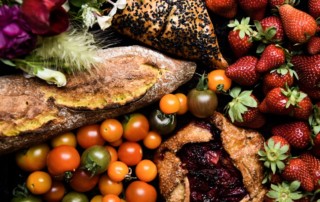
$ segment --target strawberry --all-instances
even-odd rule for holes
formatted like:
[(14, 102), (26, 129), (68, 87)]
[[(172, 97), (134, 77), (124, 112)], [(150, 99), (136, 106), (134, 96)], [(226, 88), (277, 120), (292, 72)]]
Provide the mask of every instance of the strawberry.
[(243, 11), (252, 19), (255, 20), (259, 20), (263, 19), (265, 15), (268, 2), (268, 0), (238, 0), (238, 2)]
[(233, 28), (228, 34), (228, 42), (235, 57), (239, 58), (245, 55), (249, 52), (253, 45), (251, 37), (253, 33), (253, 31), (250, 24), (250, 18), (246, 17), (248, 18), (242, 18), (241, 22), (240, 23), (237, 19), (233, 21), (229, 21), (228, 27)]
[(260, 73), (264, 73), (276, 68), (285, 63), (286, 57), (285, 50), (281, 47), (272, 43), (265, 48), (260, 57), (256, 66), (256, 71)]
[(310, 98), (303, 92), (299, 90), (295, 87), (289, 88), (286, 84), (285, 88), (278, 87), (274, 88), (267, 93), (265, 97), (262, 101), (260, 106), (258, 107), (261, 112), (265, 113), (269, 113), (281, 115), (288, 115), (295, 118), (303, 120), (307, 120), (310, 115), (311, 115), (312, 111), (312, 103)]
[(254, 128), (258, 128), (262, 127), (265, 123), (265, 119), (264, 117), (259, 111), (257, 107), (258, 105), (258, 100), (252, 93), (252, 91), (242, 91), (242, 93), (240, 87), (235, 87), (230, 90), (230, 95), (233, 99), (226, 106), (226, 110), (229, 118), (235, 125), (243, 127)]
[(313, 143), (312, 151), (314, 155), (320, 158), (320, 102), (319, 102), (315, 104), (313, 108), (313, 112), (311, 116), (309, 118), (309, 125), (311, 126), (312, 130), (312, 145)]
[(246, 56), (239, 58), (236, 62), (227, 67), (226, 71), (225, 72), (226, 76), (231, 79), (235, 82), (241, 85), (246, 86), (250, 86), (255, 85), (258, 81), (260, 77), (259, 73), (257, 72), (256, 71), (256, 65), (258, 61), (257, 57), (251, 56)]
[(308, 147), (310, 143), (311, 131), (311, 130), (307, 122), (301, 121), (293, 121), (291, 122), (285, 123), (274, 126), (271, 130), (272, 135), (276, 135), (284, 137), (289, 143), (293, 148), (300, 149), (304, 149)]
[(301, 154), (300, 157), (307, 165), (309, 169), (309, 171), (313, 179), (314, 184), (316, 189), (320, 188), (320, 183), (319, 185), (320, 177), (320, 160), (311, 154), (306, 152), (306, 153)]
[(235, 17), (237, 13), (237, 4), (236, 0), (205, 0), (206, 5), (209, 10), (213, 12), (213, 13), (223, 17), (226, 18), (230, 19)]
[(308, 11), (309, 11), (308, 13), (316, 19), (320, 17), (320, 1), (318, 0), (309, 0), (308, 3)]
[(300, 184), (301, 188), (305, 190), (306, 191), (312, 191), (314, 188), (314, 182), (313, 184), (311, 173), (310, 175), (308, 167), (306, 164), (302, 159), (298, 158), (291, 158), (286, 165), (284, 169), (281, 174), (284, 179), (290, 181), (298, 181), (302, 184)]
[[(288, 158), (290, 155), (290, 146), (287, 140), (284, 138), (280, 136), (271, 136), (264, 144), (264, 148), (257, 153), (260, 157), (260, 159), (259, 160), (263, 162), (263, 165), (267, 168), (271, 170), (270, 174), (276, 174), (277, 171), (281, 171), (283, 170), (285, 166), (285, 162)], [(272, 176), (268, 175), (267, 177), (271, 179), (270, 177)]]
[(316, 36), (312, 36), (308, 42), (307, 43), (307, 50), (309, 54), (314, 55), (320, 53), (320, 37)]
[(295, 43), (303, 43), (307, 41), (311, 36), (315, 35), (317, 28), (317, 24), (314, 18), (307, 13), (301, 10), (299, 10), (288, 4), (283, 4), (285, 5), (280, 6), (278, 10), (280, 15), (281, 20), (284, 28), (285, 33), (289, 39), (290, 40)]
[(302, 91), (306, 93), (309, 97), (315, 100), (320, 100), (320, 88), (308, 88), (302, 85), (304, 84), (301, 82), (299, 82), (299, 86)]
[(271, 8), (275, 8), (282, 5), (287, 1), (285, 0), (269, 0), (268, 2)]
[(314, 55), (310, 56), (302, 55), (298, 55), (292, 57), (291, 61), (294, 66), (294, 70), (296, 71), (299, 78), (299, 85), (301, 85), (307, 88), (314, 89), (319, 89), (320, 91), (320, 55)]
[(313, 138), (313, 143), (312, 152), (316, 157), (320, 158), (320, 133), (316, 134)]
[(280, 18), (276, 16), (269, 16), (259, 21), (255, 21), (254, 23), (256, 28), (258, 32), (257, 35), (254, 36), (255, 40), (260, 41), (261, 41), (265, 44), (274, 43), (282, 43), (284, 38), (284, 32), (282, 23)]
[(288, 65), (282, 65), (277, 69), (273, 70), (270, 72), (264, 75), (263, 80), (262, 87), (264, 94), (266, 94), (272, 89), (278, 87), (284, 88), (286, 85), (290, 87), (291, 86), (293, 85), (294, 81), (294, 77), (296, 77), (296, 75), (295, 71), (289, 68)]

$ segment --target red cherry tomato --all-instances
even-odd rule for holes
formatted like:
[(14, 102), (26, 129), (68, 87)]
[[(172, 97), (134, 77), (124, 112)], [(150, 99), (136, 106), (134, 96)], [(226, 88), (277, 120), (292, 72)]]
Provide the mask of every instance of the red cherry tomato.
[(147, 118), (143, 114), (139, 113), (134, 113), (125, 117), (124, 121), (122, 123), (124, 131), (123, 135), (125, 139), (126, 139), (129, 141), (138, 141), (142, 140), (146, 137), (149, 130), (149, 123)]
[(69, 184), (71, 188), (75, 191), (80, 192), (87, 192), (93, 189), (97, 184), (99, 180), (99, 176), (97, 175), (93, 175), (93, 176), (89, 173), (82, 169), (77, 169), (73, 174), (71, 179), (70, 180)]
[(119, 160), (125, 163), (126, 165), (131, 166), (137, 165), (142, 159), (143, 155), (143, 153), (142, 148), (140, 144), (135, 142), (125, 142), (121, 144), (118, 149), (118, 156)]
[(103, 137), (101, 136), (100, 131), (100, 125), (96, 124), (92, 124), (94, 125), (87, 125), (79, 128), (76, 134), (78, 144), (83, 148), (85, 148), (85, 149), (95, 145), (104, 145), (105, 141)]
[(132, 181), (128, 186), (125, 193), (125, 197), (127, 202), (156, 202), (157, 198), (157, 193), (155, 188), (151, 185), (145, 182), (141, 181)]

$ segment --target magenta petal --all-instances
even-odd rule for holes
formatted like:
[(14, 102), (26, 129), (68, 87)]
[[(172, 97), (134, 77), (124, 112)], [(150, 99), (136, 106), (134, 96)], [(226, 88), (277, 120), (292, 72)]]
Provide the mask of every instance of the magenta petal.
[(12, 24), (9, 24), (3, 28), (3, 32), (8, 36), (12, 37), (18, 35), (21, 31), (20, 27), (16, 24), (14, 23), (10, 23)]
[(44, 34), (49, 30), (50, 26), (49, 19), (50, 15), (49, 11), (45, 5), (44, 4), (42, 0), (24, 0), (22, 5), (21, 8), (22, 12), (31, 28), (33, 33), (38, 34)]
[(42, 0), (44, 5), (46, 6), (49, 11), (50, 11), (54, 8), (56, 7), (60, 7), (67, 1), (65, 0)]

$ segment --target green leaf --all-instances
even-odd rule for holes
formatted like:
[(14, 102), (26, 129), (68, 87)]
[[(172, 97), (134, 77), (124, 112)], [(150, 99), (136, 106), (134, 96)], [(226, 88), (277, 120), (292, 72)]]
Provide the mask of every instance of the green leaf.
[(235, 87), (233, 88), (232, 88), (230, 92), (230, 96), (234, 98), (238, 97), (241, 91), (241, 88), (239, 87)]
[(296, 180), (292, 182), (289, 186), (290, 191), (294, 192), (295, 191), (299, 189), (301, 183), (298, 181)]
[(0, 61), (9, 66), (15, 67), (17, 65), (14, 63), (10, 60), (4, 59), (0, 59)]
[(283, 170), (285, 168), (285, 164), (281, 161), (277, 161), (276, 164), (279, 170)]
[(273, 199), (275, 199), (279, 198), (279, 192), (272, 190), (270, 190), (267, 194), (267, 196)]

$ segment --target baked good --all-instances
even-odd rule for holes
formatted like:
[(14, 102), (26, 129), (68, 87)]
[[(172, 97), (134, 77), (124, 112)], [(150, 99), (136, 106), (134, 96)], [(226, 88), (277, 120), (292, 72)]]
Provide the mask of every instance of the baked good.
[(120, 11), (113, 17), (112, 26), (119, 32), (156, 49), (190, 60), (197, 60), (216, 68), (225, 68), (229, 65), (222, 55), (219, 48), (218, 42), (213, 25), (206, 8), (204, 1), (194, 0), (127, 0), (127, 4), (126, 8)]
[(263, 136), (257, 132), (250, 130), (241, 129), (233, 125), (220, 113), (216, 112), (209, 120), (205, 122), (193, 121), (180, 130), (174, 135), (164, 142), (160, 146), (155, 157), (159, 175), (159, 184), (160, 192), (167, 202), (210, 201), (243, 201), (262, 202), (267, 190), (262, 186), (263, 174), (263, 167), (258, 157), (257, 152), (262, 148), (264, 141)]
[(53, 85), (49, 85), (41, 80), (34, 78), (27, 79), (22, 75), (10, 75), (1, 77), (0, 83), (0, 154), (11, 152), (46, 140), (61, 133), (75, 129), (84, 125), (96, 123), (110, 117), (115, 117), (134, 111), (158, 100), (165, 94), (173, 91), (193, 77), (196, 67), (195, 63), (170, 58), (160, 53), (141, 46), (128, 46), (124, 47), (108, 48), (99, 52), (104, 61), (89, 72), (79, 72), (69, 76), (67, 85), (59, 88)]

